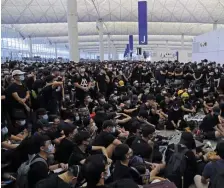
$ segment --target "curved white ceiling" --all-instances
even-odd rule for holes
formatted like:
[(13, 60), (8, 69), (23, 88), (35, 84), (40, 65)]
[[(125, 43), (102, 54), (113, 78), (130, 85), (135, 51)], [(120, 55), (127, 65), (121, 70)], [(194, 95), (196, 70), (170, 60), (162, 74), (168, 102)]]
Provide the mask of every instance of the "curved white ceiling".
[[(224, 27), (224, 0), (148, 0), (148, 25), (149, 43), (155, 42), (166, 41), (175, 42), (180, 46), (181, 33), (185, 35), (185, 44), (187, 42), (191, 43), (194, 36), (211, 31), (215, 22), (218, 24), (218, 28)], [(1, 14), (3, 27), (11, 27), (17, 30), (25, 37), (47, 37), (50, 41), (58, 43), (68, 43), (67, 14), (67, 0), (2, 0)], [(96, 29), (96, 20), (102, 18), (104, 22), (104, 33), (105, 35), (109, 33), (114, 44), (117, 45), (121, 42), (127, 43), (129, 34), (135, 35), (133, 40), (138, 41), (138, 25), (137, 21), (138, 13), (138, 0), (77, 0), (78, 8), (78, 13), (79, 45), (81, 49), (85, 42), (95, 42), (98, 46), (98, 33)]]

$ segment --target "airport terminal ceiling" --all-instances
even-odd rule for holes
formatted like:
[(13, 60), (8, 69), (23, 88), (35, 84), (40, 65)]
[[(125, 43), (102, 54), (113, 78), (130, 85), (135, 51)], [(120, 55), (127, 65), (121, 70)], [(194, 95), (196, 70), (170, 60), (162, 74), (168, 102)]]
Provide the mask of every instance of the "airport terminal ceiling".
[[(177, 48), (181, 46), (181, 35), (184, 34), (184, 42), (185, 48), (191, 48), (193, 37), (213, 30), (213, 24), (217, 24), (217, 28), (224, 28), (224, 0), (148, 0), (148, 38), (149, 42), (148, 47), (151, 48), (164, 45), (169, 41), (169, 46)], [(79, 44), (79, 48), (85, 48), (95, 50), (99, 45), (99, 39), (98, 32), (96, 28), (96, 21), (101, 18), (103, 20), (105, 48), (108, 34), (111, 40), (117, 49), (124, 49), (128, 39), (128, 35), (134, 35), (134, 45), (137, 45), (138, 33), (138, 0), (77, 0)], [(68, 43), (67, 10), (67, 0), (2, 0), (1, 5), (2, 27), (12, 28), (19, 32), (25, 38), (30, 37), (38, 39), (46, 36), (51, 43)]]

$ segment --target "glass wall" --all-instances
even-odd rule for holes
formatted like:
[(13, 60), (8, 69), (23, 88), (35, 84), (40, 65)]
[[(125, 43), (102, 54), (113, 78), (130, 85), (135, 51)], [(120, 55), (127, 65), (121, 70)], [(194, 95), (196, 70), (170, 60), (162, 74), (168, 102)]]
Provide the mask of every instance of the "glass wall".
[[(29, 38), (25, 38), (18, 32), (13, 29), (8, 27), (2, 26), (1, 29), (1, 60), (4, 62), (6, 59), (11, 60), (22, 60), (23, 57), (30, 57), (30, 55)], [(52, 58), (56, 58), (55, 48), (55, 44), (50, 43), (50, 41), (46, 38), (31, 38), (32, 44), (32, 56), (39, 56), (42, 58), (47, 58), (45, 59)], [(57, 44), (57, 57), (62, 57), (60, 58), (68, 59), (69, 57), (69, 52), (67, 47), (63, 44)]]

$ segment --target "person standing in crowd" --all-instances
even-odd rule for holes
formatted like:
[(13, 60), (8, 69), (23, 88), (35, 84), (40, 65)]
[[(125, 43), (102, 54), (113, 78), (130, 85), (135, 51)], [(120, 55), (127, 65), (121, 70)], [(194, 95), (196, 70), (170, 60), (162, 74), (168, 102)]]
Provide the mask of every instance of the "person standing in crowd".
[(107, 93), (108, 87), (108, 83), (109, 85), (110, 80), (104, 69), (101, 69), (99, 74), (96, 76), (97, 90), (99, 92), (105, 96), (105, 98)]
[(49, 114), (58, 114), (59, 112), (59, 101), (57, 100), (56, 93), (57, 87), (62, 87), (63, 83), (62, 81), (58, 82), (59, 81), (54, 81), (55, 78), (54, 77), (50, 75), (51, 76), (47, 76), (45, 80), (46, 81), (46, 85), (45, 86), (41, 91), (39, 95), (40, 95), (40, 98), (39, 98), (41, 105), (41, 107), (47, 109), (45, 110), (49, 111)]
[(25, 78), (24, 75), (26, 73), (19, 70), (15, 70), (12, 72), (12, 76), (14, 80), (14, 82), (10, 85), (9, 85), (5, 92), (6, 94), (6, 101), (7, 107), (12, 123), (15, 123), (15, 121), (21, 119), (25, 119), (27, 118), (27, 114), (30, 112), (30, 108), (28, 103), (29, 101), (30, 95), (28, 89), (24, 86), (23, 82)]
[(76, 88), (76, 95), (77, 101), (78, 99), (80, 103), (83, 103), (86, 92), (87, 94), (91, 86), (90, 78), (89, 78), (88, 74), (87, 74), (84, 66), (81, 66), (79, 70), (79, 74), (76, 74), (74, 78), (73, 79), (74, 85)]

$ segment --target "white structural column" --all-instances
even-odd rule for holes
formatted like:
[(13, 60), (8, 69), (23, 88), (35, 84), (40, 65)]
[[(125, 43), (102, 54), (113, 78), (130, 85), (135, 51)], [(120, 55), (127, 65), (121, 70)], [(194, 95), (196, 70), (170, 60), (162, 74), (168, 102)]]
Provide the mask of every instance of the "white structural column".
[(101, 19), (99, 20), (98, 21), (99, 35), (99, 45), (100, 57), (100, 61), (104, 61), (104, 48), (103, 33), (103, 23)]
[(55, 58), (57, 59), (58, 58), (57, 49), (57, 43), (55, 43)]
[(216, 22), (214, 23), (213, 24), (213, 30), (217, 30), (217, 22)]
[(77, 6), (77, 0), (67, 0), (67, 14), (68, 30), (69, 48), (69, 53), (70, 61), (78, 62), (79, 61), (79, 57), (78, 40), (78, 23)]
[(111, 60), (111, 47), (110, 42), (111, 44), (110, 39), (110, 35), (108, 33), (108, 42), (107, 40), (108, 46), (108, 60)]
[(112, 42), (112, 60), (116, 60), (116, 48), (114, 44)]
[(184, 50), (184, 34), (182, 34), (181, 37), (181, 50)]
[(166, 40), (166, 54), (168, 51), (168, 40)]
[(29, 56), (32, 57), (33, 57), (32, 43), (32, 40), (30, 36), (29, 39)]

